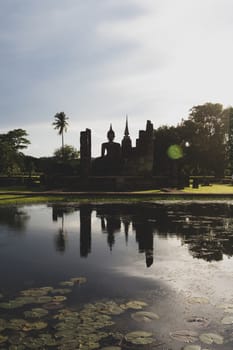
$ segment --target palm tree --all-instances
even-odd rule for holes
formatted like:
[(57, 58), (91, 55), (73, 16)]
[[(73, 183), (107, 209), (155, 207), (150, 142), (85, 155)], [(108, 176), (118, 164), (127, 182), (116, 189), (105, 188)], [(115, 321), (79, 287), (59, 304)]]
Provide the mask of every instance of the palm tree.
[(52, 124), (54, 127), (54, 129), (57, 129), (59, 135), (62, 135), (62, 151), (64, 148), (64, 130), (66, 133), (68, 125), (67, 119), (68, 121), (68, 117), (67, 117), (64, 112), (59, 112), (61, 113), (56, 113), (55, 117), (54, 115), (55, 120)]

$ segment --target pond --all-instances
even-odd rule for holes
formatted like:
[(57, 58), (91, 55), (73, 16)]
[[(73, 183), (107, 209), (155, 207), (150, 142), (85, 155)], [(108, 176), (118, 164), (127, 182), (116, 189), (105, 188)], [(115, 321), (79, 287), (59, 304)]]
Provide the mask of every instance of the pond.
[(41, 205), (0, 207), (0, 349), (20, 350), (25, 349), (99, 349), (112, 350), (141, 349), (176, 350), (233, 349), (233, 202), (175, 202), (166, 202), (131, 204), (111, 204), (51, 206)]

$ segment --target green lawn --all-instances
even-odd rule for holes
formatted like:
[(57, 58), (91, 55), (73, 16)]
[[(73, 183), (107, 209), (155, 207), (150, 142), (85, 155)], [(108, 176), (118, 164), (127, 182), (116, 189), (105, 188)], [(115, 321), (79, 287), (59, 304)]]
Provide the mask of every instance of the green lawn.
[[(179, 200), (184, 192), (185, 196), (183, 198), (184, 200), (188, 198), (187, 195), (190, 194), (191, 198), (195, 198), (195, 194), (209, 194), (211, 199), (211, 195), (219, 194), (228, 195), (233, 195), (233, 186), (231, 185), (214, 184), (209, 186), (201, 186), (197, 189), (193, 189), (192, 187), (186, 188), (182, 190), (171, 189), (163, 190), (156, 190), (138, 191), (132, 192), (132, 195), (125, 196), (114, 194), (116, 195), (108, 195), (104, 193), (102, 197), (101, 196), (81, 197), (75, 194), (69, 195), (60, 194), (56, 195), (51, 194), (51, 195), (39, 193), (37, 194), (33, 194), (33, 191), (24, 191), (27, 189), (23, 188), (19, 189), (20, 188), (0, 188), (0, 192), (1, 191), (6, 193), (0, 195), (0, 205), (34, 204), (39, 203), (51, 203), (60, 202), (81, 203), (114, 202), (129, 202), (152, 201), (156, 200), (156, 196), (157, 194), (159, 199), (169, 200), (178, 198), (176, 194), (179, 194)], [(20, 189), (22, 192), (18, 194), (12, 194), (12, 191), (16, 191), (16, 190), (20, 192)], [(140, 195), (147, 195), (143, 196)]]
[(160, 190), (149, 190), (143, 191), (131, 192), (134, 194), (138, 194), (142, 193), (149, 194), (155, 194), (164, 193), (164, 194), (173, 192), (174, 190), (174, 194), (178, 192), (181, 193), (200, 194), (233, 194), (233, 185), (217, 184), (212, 184), (209, 186), (199, 186), (199, 188), (198, 189), (194, 189), (190, 186), (191, 187), (186, 187), (182, 190), (170, 189), (166, 189), (166, 191)]
[(221, 194), (219, 193), (228, 194), (233, 194), (233, 185), (217, 184), (212, 184), (214, 185), (206, 186), (199, 186), (199, 188), (198, 189), (194, 189), (191, 187), (188, 188), (188, 187), (183, 190), (183, 192), (187, 193), (191, 193), (193, 194), (197, 193), (210, 194)]

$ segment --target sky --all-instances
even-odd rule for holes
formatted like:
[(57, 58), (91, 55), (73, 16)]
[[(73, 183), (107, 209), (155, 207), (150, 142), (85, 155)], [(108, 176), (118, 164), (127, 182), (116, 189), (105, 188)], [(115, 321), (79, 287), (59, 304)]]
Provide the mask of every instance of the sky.
[(24, 128), (28, 133), (31, 144), (25, 153), (36, 157), (52, 155), (55, 149), (61, 146), (61, 138), (53, 128), (54, 115), (58, 112), (64, 111), (69, 119), (69, 125), (64, 142), (79, 149), (80, 131), (90, 128), (92, 132), (92, 156), (100, 155), (101, 143), (106, 141), (106, 135), (111, 122), (116, 135), (115, 141), (120, 143), (123, 136), (126, 115), (128, 115), (130, 135), (134, 145), (139, 129), (145, 129), (146, 121), (151, 120), (155, 128), (164, 125), (176, 125), (182, 118), (187, 119), (191, 107), (208, 102), (221, 103), (226, 107), (233, 105), (232, 83), (233, 79), (233, 0), (39, 0), (0, 0), (0, 134), (16, 128)]

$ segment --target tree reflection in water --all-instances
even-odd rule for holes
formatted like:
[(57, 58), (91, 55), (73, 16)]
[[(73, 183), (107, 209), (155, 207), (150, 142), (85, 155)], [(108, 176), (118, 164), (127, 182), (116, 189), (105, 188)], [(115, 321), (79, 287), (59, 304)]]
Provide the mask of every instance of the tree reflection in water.
[[(80, 217), (80, 257), (87, 257), (91, 252), (91, 240), (92, 230), (91, 225), (92, 213), (95, 209), (97, 218), (99, 218), (101, 230), (107, 237), (107, 242), (110, 250), (114, 250), (115, 238), (116, 234), (120, 233), (124, 233), (126, 246), (127, 245), (129, 233), (135, 233), (135, 239), (138, 245), (138, 251), (145, 254), (146, 266), (149, 267), (153, 264), (154, 256), (154, 236), (166, 238), (166, 237), (175, 236), (181, 239), (181, 243), (187, 245), (190, 253), (194, 258), (203, 259), (207, 261), (217, 261), (222, 260), (224, 255), (229, 256), (233, 256), (233, 222), (232, 218), (233, 210), (233, 206), (226, 203), (186, 203), (170, 204), (157, 204), (129, 205), (116, 204), (108, 205), (82, 205), (79, 207)], [(65, 230), (64, 216), (78, 209), (57, 207), (53, 206), (53, 220), (57, 220), (61, 218), (61, 227), (56, 237), (56, 249), (61, 252), (65, 252), (68, 237)]]
[(30, 217), (27, 213), (27, 211), (20, 208), (16, 206), (13, 206), (9, 207), (1, 207), (0, 214), (0, 225), (2, 226), (6, 226), (11, 229), (15, 229), (19, 232), (23, 232), (26, 230), (27, 222), (29, 221)]
[(59, 227), (58, 232), (55, 237), (54, 241), (56, 250), (61, 253), (64, 253), (66, 249), (67, 237), (67, 233), (65, 229), (65, 215), (67, 215), (73, 213), (75, 209), (74, 208), (66, 207), (66, 208), (58, 206), (53, 206), (52, 211), (52, 220), (55, 222), (59, 220), (57, 219), (61, 219), (61, 227)]

